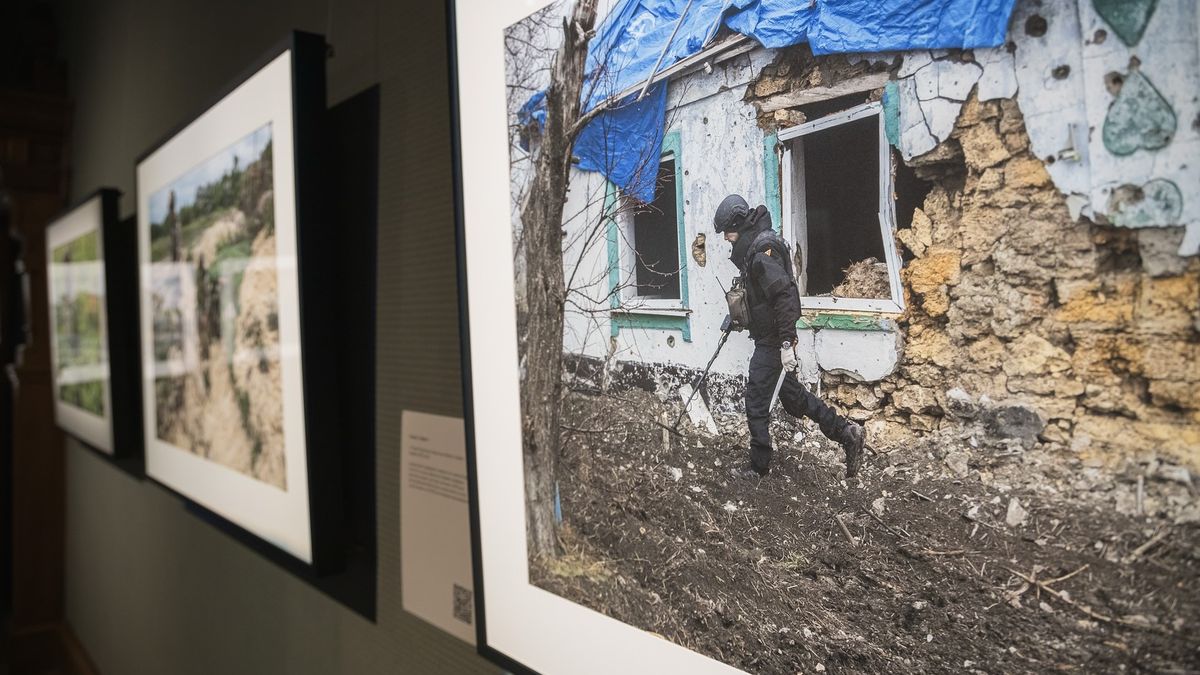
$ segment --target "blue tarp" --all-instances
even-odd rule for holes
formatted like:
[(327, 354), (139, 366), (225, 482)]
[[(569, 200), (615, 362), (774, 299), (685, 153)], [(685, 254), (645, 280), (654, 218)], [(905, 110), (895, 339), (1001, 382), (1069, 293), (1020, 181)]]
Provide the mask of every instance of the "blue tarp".
[[(815, 54), (899, 51), (919, 49), (992, 47), (1002, 45), (1015, 0), (692, 0), (690, 7), (688, 0), (619, 0), (601, 24), (589, 46), (588, 75), (583, 94), (585, 111), (625, 90), (643, 84), (652, 73), (660, 71), (704, 49), (722, 26), (753, 38), (768, 49), (808, 42)], [(575, 154), (580, 160), (579, 169), (598, 171), (629, 194), (645, 202), (651, 201), (664, 129), (666, 81), (655, 84), (640, 102), (634, 93), (594, 119), (576, 140)], [(539, 121), (545, 117), (540, 94), (528, 102), (524, 111)], [(665, 55), (655, 72), (655, 65), (666, 46)]]

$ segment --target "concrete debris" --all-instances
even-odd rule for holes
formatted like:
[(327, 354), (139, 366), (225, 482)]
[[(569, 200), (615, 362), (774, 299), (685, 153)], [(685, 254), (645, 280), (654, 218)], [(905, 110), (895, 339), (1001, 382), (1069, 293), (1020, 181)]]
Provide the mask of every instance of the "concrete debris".
[(963, 478), (967, 476), (970, 471), (968, 463), (969, 457), (965, 452), (954, 451), (947, 454), (944, 460), (945, 464), (956, 477)]
[(1029, 514), (1016, 497), (1012, 497), (1009, 502), (1005, 519), (1006, 524), (1010, 527), (1018, 527), (1024, 524)]
[(953, 387), (945, 393), (945, 402), (943, 407), (947, 413), (961, 419), (973, 419), (978, 412), (978, 406), (974, 399), (964, 390), (960, 387)]
[(678, 393), (681, 401), (687, 403), (687, 416), (696, 429), (703, 431), (710, 435), (717, 435), (719, 431), (717, 425), (702, 396), (698, 393), (693, 394), (692, 385), (684, 384), (679, 389)]

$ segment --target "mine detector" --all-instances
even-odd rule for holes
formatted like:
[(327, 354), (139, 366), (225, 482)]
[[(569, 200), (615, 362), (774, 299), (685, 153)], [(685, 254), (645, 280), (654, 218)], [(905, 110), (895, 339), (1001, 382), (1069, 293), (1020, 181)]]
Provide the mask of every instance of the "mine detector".
[[(682, 419), (687, 413), (692, 401), (706, 380), (712, 366), (732, 332), (743, 330), (743, 326), (736, 322), (731, 315), (727, 314), (721, 325), (721, 336), (714, 352), (701, 375), (693, 381), (691, 392), (684, 402), (683, 408), (675, 421), (668, 430), (679, 436), (678, 426)], [(778, 398), (784, 379), (789, 371), (782, 370), (775, 386), (769, 409), (773, 409), (774, 405)]]

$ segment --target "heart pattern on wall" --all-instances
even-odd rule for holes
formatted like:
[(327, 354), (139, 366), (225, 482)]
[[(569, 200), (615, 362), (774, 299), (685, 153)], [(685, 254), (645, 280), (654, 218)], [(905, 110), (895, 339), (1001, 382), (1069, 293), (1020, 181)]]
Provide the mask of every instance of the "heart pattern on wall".
[(1108, 218), (1115, 225), (1131, 228), (1174, 225), (1179, 223), (1183, 208), (1183, 195), (1178, 186), (1172, 181), (1163, 179), (1154, 179), (1141, 186), (1126, 185), (1116, 188), (1109, 197)]
[(1154, 150), (1161, 149), (1170, 143), (1176, 129), (1177, 119), (1174, 111), (1170, 104), (1144, 75), (1135, 69), (1129, 71), (1124, 77), (1114, 100), (1110, 106), (1104, 121), (1102, 136), (1105, 147), (1115, 156), (1128, 156), (1139, 149)]
[(1095, 10), (1113, 30), (1125, 45), (1132, 47), (1136, 45), (1141, 39), (1157, 5), (1157, 0), (1093, 0), (1093, 6)]

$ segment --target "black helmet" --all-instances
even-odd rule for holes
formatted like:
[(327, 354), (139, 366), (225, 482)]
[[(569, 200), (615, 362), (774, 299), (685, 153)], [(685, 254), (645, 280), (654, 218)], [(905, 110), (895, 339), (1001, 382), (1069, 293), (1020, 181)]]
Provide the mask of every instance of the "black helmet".
[(731, 194), (721, 201), (717, 209), (714, 218), (714, 224), (717, 234), (741, 229), (750, 211), (748, 204), (744, 198), (737, 194)]

